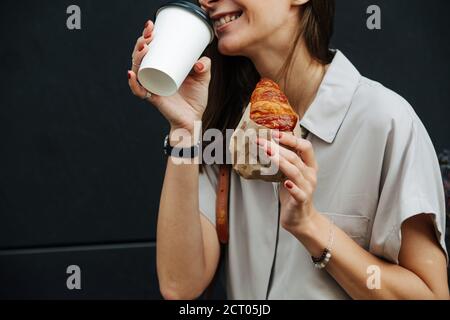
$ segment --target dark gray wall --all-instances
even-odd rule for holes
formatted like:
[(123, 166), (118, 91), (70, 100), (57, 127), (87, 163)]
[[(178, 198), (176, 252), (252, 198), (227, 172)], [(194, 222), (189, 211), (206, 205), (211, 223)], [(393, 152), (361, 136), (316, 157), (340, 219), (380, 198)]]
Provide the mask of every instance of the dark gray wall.
[[(169, 127), (155, 109), (131, 95), (128, 88), (126, 74), (130, 64), (131, 51), (144, 23), (164, 1), (91, 1), (17, 1), (6, 0), (1, 3), (0, 20), (0, 298), (159, 298), (155, 269), (155, 233), (156, 217), (165, 164), (161, 149), (163, 138)], [(370, 1), (352, 0), (339, 0), (333, 46), (342, 50), (366, 76), (377, 80), (404, 96), (413, 106), (428, 129), (437, 151), (449, 146), (448, 103), (450, 96), (448, 58), (450, 50), (447, 16), (450, 8), (449, 1), (389, 0)], [(82, 291), (69, 291), (66, 287), (66, 267), (72, 264), (80, 265), (82, 272)], [(66, 8), (72, 3), (82, 8), (82, 31), (69, 31), (66, 27)], [(372, 3), (382, 8), (382, 31), (369, 31), (366, 27), (366, 9)]]

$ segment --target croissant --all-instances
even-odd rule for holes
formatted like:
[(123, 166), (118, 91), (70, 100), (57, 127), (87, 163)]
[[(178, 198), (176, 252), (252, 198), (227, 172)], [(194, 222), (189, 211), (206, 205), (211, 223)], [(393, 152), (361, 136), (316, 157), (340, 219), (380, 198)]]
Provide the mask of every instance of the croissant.
[(298, 116), (290, 105), (286, 96), (275, 82), (266, 78), (262, 78), (251, 95), (251, 103), (250, 118), (258, 124), (268, 128), (283, 131), (293, 131), (298, 121)]

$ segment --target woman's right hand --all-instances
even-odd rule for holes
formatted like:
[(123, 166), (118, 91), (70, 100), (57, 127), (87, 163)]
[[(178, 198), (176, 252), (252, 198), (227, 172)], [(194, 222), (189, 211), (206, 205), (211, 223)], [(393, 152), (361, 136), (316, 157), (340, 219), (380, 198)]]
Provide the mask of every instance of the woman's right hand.
[(138, 83), (137, 78), (137, 73), (142, 60), (145, 55), (148, 51), (148, 46), (153, 39), (154, 35), (153, 33), (154, 25), (152, 21), (148, 21), (143, 31), (142, 35), (137, 41), (132, 56), (132, 70), (128, 71), (129, 85), (131, 90), (135, 96), (147, 100), (158, 109), (169, 122), (172, 130), (181, 129), (185, 129), (193, 133), (195, 121), (201, 121), (205, 109), (208, 101), (208, 89), (211, 77), (211, 60), (207, 57), (203, 57), (198, 60), (177, 93), (169, 97), (164, 97), (153, 94), (148, 98), (146, 98), (147, 90)]

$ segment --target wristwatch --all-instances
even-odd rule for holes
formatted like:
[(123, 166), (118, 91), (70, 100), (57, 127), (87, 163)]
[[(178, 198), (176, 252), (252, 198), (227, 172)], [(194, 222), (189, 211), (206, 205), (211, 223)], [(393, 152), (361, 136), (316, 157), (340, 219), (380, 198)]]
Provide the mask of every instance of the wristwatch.
[(191, 147), (183, 148), (172, 147), (170, 144), (169, 134), (166, 136), (164, 140), (164, 153), (166, 156), (170, 156), (180, 158), (194, 158), (198, 156), (200, 147), (200, 141), (195, 145)]

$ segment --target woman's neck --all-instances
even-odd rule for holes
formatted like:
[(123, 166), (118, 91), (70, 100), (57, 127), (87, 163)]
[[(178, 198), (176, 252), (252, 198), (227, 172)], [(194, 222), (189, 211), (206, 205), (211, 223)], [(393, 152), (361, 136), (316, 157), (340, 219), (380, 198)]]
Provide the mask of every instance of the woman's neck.
[(328, 66), (323, 65), (313, 59), (302, 42), (300, 40), (294, 53), (292, 62), (285, 77), (278, 78), (279, 73), (287, 58), (289, 48), (277, 48), (280, 50), (261, 50), (255, 55), (250, 57), (259, 73), (262, 77), (266, 77), (278, 82), (281, 88), (288, 98), (291, 105), (299, 115), (301, 119), (313, 101), (317, 93)]

